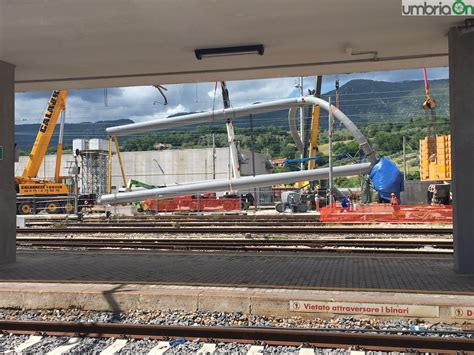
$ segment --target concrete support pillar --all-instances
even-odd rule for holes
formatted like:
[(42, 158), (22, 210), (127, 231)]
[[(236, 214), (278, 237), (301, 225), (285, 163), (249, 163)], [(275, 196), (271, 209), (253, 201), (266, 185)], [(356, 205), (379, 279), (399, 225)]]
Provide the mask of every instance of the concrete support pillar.
[(455, 271), (459, 273), (474, 273), (474, 209), (473, 205), (474, 197), (474, 164), (473, 160), (474, 154), (474, 31), (461, 30), (457, 28), (452, 28), (449, 33), (449, 61), (450, 87), (450, 114), (452, 139), (453, 195), (454, 251), (454, 261)]
[(14, 66), (10, 64), (0, 61), (0, 264), (15, 262), (16, 258), (16, 195), (14, 181), (14, 160), (15, 156), (14, 141)]

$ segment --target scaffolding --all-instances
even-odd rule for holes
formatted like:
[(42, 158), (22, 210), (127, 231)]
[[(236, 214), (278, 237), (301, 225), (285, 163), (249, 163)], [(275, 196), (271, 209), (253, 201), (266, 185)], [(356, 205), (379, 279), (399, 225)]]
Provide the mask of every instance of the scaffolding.
[(87, 140), (83, 139), (73, 140), (73, 145), (74, 155), (81, 157), (80, 189), (82, 194), (95, 194), (97, 197), (107, 193), (107, 177), (108, 155), (107, 141), (102, 139), (91, 139)]

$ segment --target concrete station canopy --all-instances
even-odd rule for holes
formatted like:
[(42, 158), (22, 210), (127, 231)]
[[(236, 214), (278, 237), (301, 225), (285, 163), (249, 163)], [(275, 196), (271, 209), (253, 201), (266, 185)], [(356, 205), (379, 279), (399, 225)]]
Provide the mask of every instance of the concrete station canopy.
[[(159, 84), (323, 74), (438, 66), (448, 65), (447, 33), (450, 26), (461, 24), (463, 19), (458, 17), (401, 17), (401, 0), (340, 0), (334, 1), (286, 0), (15, 0), (0, 0), (0, 60), (16, 65), (16, 91)], [(265, 47), (265, 55), (247, 55), (196, 59), (194, 49), (245, 45), (262, 43)], [(351, 53), (376, 51), (378, 60), (373, 60), (373, 54), (350, 55)]]

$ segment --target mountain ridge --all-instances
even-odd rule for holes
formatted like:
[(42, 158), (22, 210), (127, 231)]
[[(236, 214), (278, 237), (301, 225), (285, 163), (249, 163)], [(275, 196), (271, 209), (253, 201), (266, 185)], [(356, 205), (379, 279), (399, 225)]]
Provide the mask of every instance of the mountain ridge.
[[(423, 80), (415, 80), (396, 82), (378, 81), (366, 79), (353, 79), (340, 87), (340, 108), (357, 126), (364, 126), (372, 123), (403, 122), (425, 116), (421, 104), (425, 97)], [(112, 126), (134, 123), (131, 119), (122, 119), (105, 121), (74, 123), (65, 123), (64, 145), (71, 145), (74, 138), (106, 138), (105, 129)], [(436, 111), (439, 117), (449, 117), (449, 90), (448, 79), (430, 80), (430, 86), (433, 98), (437, 101), (438, 105)], [(26, 150), (32, 147), (39, 128), (39, 124), (23, 124), (15, 125), (15, 142), (20, 149)], [(280, 110), (275, 112), (253, 115), (253, 125), (258, 128), (269, 124), (288, 127), (288, 110)], [(249, 127), (250, 123), (249, 118), (240, 118), (233, 123), (237, 127)], [(336, 102), (335, 89), (321, 95), (326, 101), (330, 96), (332, 104)], [(57, 125), (50, 144), (50, 148), (57, 144), (59, 129), (59, 125)], [(328, 128), (323, 112), (320, 122), (320, 129)], [(184, 112), (167, 116), (174, 117), (195, 112)], [(192, 125), (178, 129), (183, 130), (192, 129)], [(221, 126), (222, 122), (217, 122), (212, 124)]]

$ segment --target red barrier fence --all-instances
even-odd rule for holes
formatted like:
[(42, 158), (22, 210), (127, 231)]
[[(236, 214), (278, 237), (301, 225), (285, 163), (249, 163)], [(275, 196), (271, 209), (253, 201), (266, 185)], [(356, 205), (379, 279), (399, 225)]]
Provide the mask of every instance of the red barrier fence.
[(241, 202), (240, 198), (223, 198), (219, 199), (215, 198), (194, 198), (191, 196), (184, 196), (164, 200), (148, 199), (142, 202), (141, 206), (144, 211), (155, 212), (201, 212), (224, 211), (240, 211), (241, 207)]
[(372, 204), (368, 205), (351, 206), (351, 208), (346, 209), (339, 207), (336, 208), (326, 207), (320, 209), (320, 222), (389, 222), (393, 223), (420, 222), (447, 223), (452, 223), (452, 206), (448, 205), (406, 205), (392, 206), (388, 204)]

